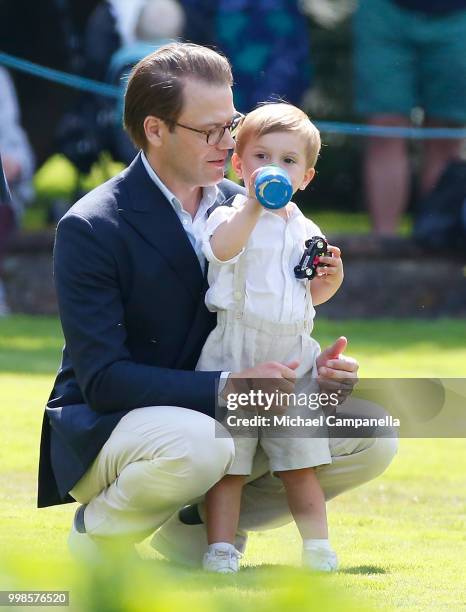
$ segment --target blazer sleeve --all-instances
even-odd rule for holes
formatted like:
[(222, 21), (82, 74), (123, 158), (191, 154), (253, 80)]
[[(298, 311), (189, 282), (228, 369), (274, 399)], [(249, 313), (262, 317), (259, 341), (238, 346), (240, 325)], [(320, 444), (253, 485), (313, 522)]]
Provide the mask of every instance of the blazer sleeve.
[(58, 224), (54, 253), (54, 272), (60, 316), (66, 343), (77, 381), (86, 402), (94, 411), (105, 413), (152, 405), (174, 405), (188, 408), (214, 416), (216, 393), (220, 372), (196, 372), (157, 367), (134, 362), (127, 347), (122, 296), (117, 273), (118, 269), (111, 248), (105, 246), (100, 231), (98, 237), (91, 222), (76, 214), (68, 214)]

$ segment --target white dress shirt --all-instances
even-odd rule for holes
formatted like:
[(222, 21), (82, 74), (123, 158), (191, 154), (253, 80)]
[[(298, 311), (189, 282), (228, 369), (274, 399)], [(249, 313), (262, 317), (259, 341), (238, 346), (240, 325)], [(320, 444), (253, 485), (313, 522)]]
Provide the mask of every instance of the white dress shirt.
[(310, 220), (306, 218), (295, 204), (291, 203), (290, 215), (287, 220), (264, 208), (250, 237), (245, 248), (235, 257), (227, 261), (219, 261), (213, 253), (210, 243), (210, 238), (218, 226), (233, 215), (235, 210), (244, 204), (246, 197), (237, 194), (231, 207), (219, 207), (212, 212), (206, 224), (203, 246), (204, 253), (209, 263), (209, 270), (208, 274), (209, 288), (206, 295), (206, 304), (210, 311), (229, 310), (235, 308), (234, 284), (234, 265), (240, 256), (246, 257), (245, 311), (250, 312), (266, 320), (283, 323), (292, 323), (304, 319), (306, 302), (306, 280), (297, 279), (294, 274), (294, 267), (299, 263), (304, 251), (306, 239), (322, 234), (318, 226)]
[(141, 158), (145, 168), (151, 178), (169, 202), (173, 208), (184, 228), (192, 245), (200, 264), (202, 271), (204, 271), (205, 263), (205, 259), (202, 248), (202, 242), (208, 217), (207, 213), (209, 209), (216, 201), (218, 194), (218, 188), (215, 186), (209, 186), (203, 187), (202, 196), (198, 209), (194, 218), (183, 207), (181, 203), (175, 195), (164, 184), (150, 165), (144, 153), (145, 152), (141, 152)]

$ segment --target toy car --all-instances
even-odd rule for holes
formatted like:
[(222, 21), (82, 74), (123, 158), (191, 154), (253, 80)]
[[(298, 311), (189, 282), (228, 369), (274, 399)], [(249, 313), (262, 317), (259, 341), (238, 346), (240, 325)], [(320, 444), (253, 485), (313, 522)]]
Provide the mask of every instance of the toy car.
[(327, 248), (328, 244), (325, 239), (319, 236), (315, 236), (305, 241), (305, 250), (298, 265), (294, 269), (295, 276), (299, 279), (311, 279), (315, 276), (317, 268), (319, 264), (319, 257), (322, 256), (327, 255)]

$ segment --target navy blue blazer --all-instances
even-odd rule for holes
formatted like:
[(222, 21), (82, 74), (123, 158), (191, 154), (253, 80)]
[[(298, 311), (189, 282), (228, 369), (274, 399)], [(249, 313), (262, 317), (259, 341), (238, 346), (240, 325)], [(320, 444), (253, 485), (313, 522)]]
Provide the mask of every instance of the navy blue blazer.
[[(54, 250), (54, 273), (60, 317), (65, 339), (61, 365), (44, 414), (40, 452), (38, 507), (73, 501), (68, 493), (87, 470), (120, 419), (132, 409), (152, 405), (172, 405), (181, 406), (214, 416), (216, 387), (220, 372), (193, 372), (203, 345), (215, 322), (215, 315), (208, 312), (204, 302), (207, 281), (187, 235), (171, 205), (148, 175), (139, 154), (126, 170), (86, 195), (69, 210), (58, 224)], [(244, 189), (225, 179), (219, 186), (217, 206)]]

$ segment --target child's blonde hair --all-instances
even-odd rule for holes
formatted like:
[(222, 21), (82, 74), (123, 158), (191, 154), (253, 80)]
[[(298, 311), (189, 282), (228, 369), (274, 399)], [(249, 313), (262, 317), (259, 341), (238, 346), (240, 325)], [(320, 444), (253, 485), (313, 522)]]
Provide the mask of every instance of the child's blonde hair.
[(305, 139), (305, 150), (308, 168), (314, 167), (317, 161), (321, 146), (320, 133), (316, 127), (302, 110), (288, 103), (281, 102), (262, 104), (245, 116), (238, 130), (236, 138), (236, 151), (240, 158), (247, 142), (253, 137), (258, 137), (275, 132), (287, 132), (294, 131), (303, 135)]

